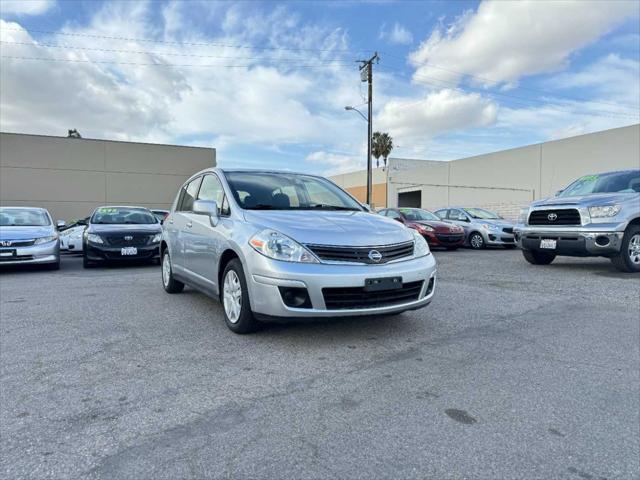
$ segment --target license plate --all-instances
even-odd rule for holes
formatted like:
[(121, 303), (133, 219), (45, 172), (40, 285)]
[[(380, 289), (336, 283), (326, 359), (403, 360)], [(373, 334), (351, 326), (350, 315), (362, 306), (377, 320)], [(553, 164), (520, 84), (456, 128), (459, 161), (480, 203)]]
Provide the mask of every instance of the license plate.
[(365, 279), (365, 284), (364, 291), (378, 291), (393, 290), (402, 288), (402, 277), (384, 277), (386, 278)]
[(121, 254), (122, 256), (126, 256), (137, 255), (137, 248), (135, 247), (125, 247), (121, 249)]
[(557, 244), (557, 240), (553, 239), (541, 239), (540, 246), (541, 249), (556, 249)]
[(14, 256), (14, 251), (4, 251), (0, 252), (0, 257), (10, 257)]

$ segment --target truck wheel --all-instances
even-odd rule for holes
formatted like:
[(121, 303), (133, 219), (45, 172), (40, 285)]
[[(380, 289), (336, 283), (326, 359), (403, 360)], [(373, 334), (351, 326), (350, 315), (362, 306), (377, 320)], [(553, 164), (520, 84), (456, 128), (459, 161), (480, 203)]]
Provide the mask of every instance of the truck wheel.
[(640, 226), (637, 225), (633, 225), (628, 227), (624, 235), (622, 242), (620, 253), (614, 257), (610, 257), (614, 267), (623, 272), (640, 272)]
[(543, 252), (528, 250), (523, 250), (522, 252), (525, 259), (530, 263), (534, 265), (547, 265), (553, 262), (556, 256), (555, 254)]

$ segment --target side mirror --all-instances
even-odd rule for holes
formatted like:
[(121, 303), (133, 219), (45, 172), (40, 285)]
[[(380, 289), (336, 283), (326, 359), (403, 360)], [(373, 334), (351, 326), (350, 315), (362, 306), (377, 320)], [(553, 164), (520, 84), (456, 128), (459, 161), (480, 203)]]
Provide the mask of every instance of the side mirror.
[(66, 222), (63, 220), (58, 220), (56, 226), (57, 224), (57, 229), (60, 229), (65, 227), (66, 226)]
[(219, 217), (218, 205), (216, 201), (204, 200), (196, 200), (193, 204), (193, 213), (203, 215), (209, 216), (212, 226), (217, 225)]

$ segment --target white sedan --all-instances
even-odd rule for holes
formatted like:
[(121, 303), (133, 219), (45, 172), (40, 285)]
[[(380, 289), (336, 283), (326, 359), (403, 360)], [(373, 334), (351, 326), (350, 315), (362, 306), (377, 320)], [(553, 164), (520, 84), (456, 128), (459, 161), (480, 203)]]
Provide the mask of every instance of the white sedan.
[(83, 240), (82, 238), (84, 230), (87, 227), (84, 225), (80, 225), (67, 229), (60, 233), (60, 246), (61, 250), (72, 252), (83, 252)]

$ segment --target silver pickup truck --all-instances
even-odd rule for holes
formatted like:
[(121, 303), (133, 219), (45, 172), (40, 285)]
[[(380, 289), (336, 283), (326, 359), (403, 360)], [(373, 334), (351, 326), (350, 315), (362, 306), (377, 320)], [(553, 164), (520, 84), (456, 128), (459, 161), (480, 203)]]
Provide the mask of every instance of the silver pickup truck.
[(558, 255), (579, 257), (598, 256), (609, 257), (617, 269), (626, 272), (640, 272), (640, 170), (627, 170), (584, 176), (577, 180), (551, 198), (534, 202), (527, 208), (522, 210), (518, 224), (514, 229), (516, 241), (527, 261), (536, 265), (549, 265)]

